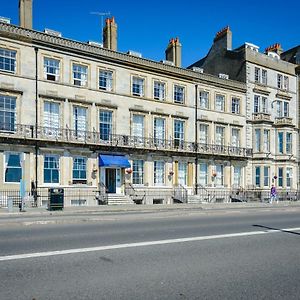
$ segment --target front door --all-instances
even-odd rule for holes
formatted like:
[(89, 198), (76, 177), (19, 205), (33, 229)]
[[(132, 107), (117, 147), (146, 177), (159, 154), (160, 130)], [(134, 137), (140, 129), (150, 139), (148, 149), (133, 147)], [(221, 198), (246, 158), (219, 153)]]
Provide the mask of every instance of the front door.
[(106, 186), (108, 190), (108, 193), (116, 193), (116, 169), (108, 169), (110, 168), (106, 169)]

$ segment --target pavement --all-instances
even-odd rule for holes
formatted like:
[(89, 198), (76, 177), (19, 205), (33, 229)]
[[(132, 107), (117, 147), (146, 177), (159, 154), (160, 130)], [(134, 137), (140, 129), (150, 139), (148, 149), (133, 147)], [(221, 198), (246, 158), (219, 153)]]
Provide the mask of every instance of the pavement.
[(282, 201), (278, 203), (263, 203), (259, 202), (235, 203), (211, 203), (189, 204), (167, 204), (145, 205), (117, 205), (85, 206), (66, 207), (62, 210), (56, 211), (50, 211), (45, 208), (39, 207), (35, 208), (27, 207), (23, 213), (19, 211), (18, 207), (14, 207), (12, 212), (8, 212), (8, 208), (0, 208), (0, 221), (2, 217), (12, 216), (16, 217), (33, 216), (54, 215), (58, 216), (80, 214), (109, 213), (136, 212), (149, 212), (162, 211), (185, 210), (190, 210), (194, 209), (199, 210), (226, 210), (230, 209), (273, 208), (300, 207), (300, 201)]

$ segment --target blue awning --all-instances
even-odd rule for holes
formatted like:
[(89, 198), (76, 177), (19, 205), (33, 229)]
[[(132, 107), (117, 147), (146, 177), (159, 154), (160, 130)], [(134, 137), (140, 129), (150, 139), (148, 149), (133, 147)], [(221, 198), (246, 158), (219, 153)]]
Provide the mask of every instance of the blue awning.
[(125, 168), (131, 168), (131, 166), (128, 160), (125, 155), (112, 155), (100, 154), (99, 157), (99, 166), (102, 167), (108, 167)]

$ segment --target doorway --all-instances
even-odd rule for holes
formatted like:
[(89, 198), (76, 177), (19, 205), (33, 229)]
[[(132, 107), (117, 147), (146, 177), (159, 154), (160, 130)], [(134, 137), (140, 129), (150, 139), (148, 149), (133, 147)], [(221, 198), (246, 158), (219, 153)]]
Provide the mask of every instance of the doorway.
[(105, 184), (107, 188), (109, 194), (110, 193), (116, 193), (116, 169), (112, 169), (108, 168), (106, 169), (105, 170)]

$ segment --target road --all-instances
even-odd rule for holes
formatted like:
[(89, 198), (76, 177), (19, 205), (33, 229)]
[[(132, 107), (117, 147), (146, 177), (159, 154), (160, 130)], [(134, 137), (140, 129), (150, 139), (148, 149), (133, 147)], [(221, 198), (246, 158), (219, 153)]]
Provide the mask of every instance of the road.
[(35, 218), (28, 218), (21, 226), (9, 224), (0, 228), (0, 300), (10, 299), (135, 299), (300, 299), (300, 208), (290, 208), (274, 209), (264, 209), (226, 210), (204, 211), (198, 210), (95, 214), (90, 216), (74, 218), (72, 222), (43, 223)]

